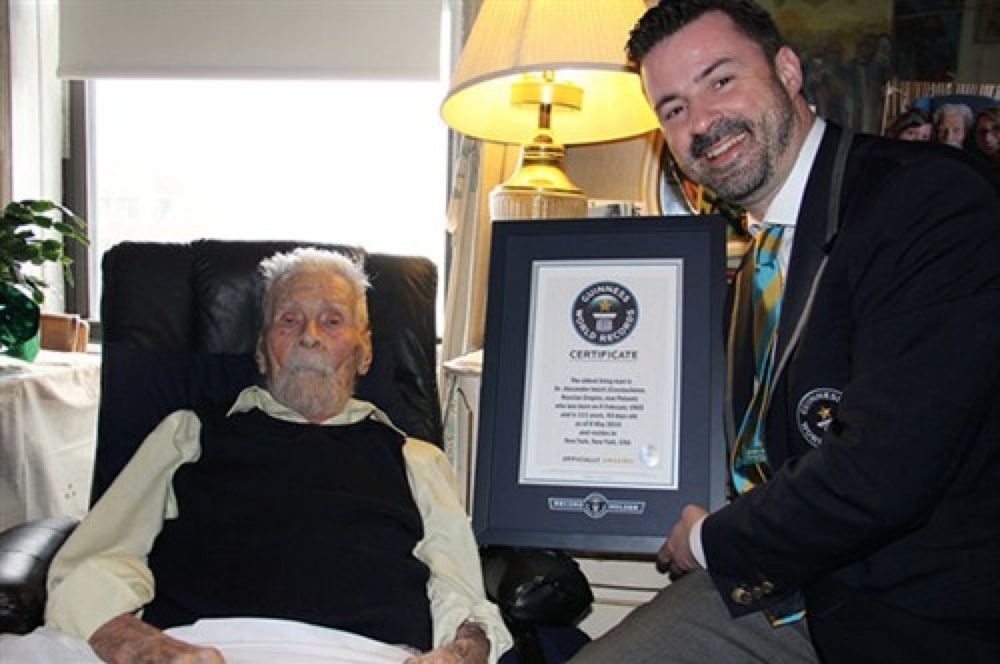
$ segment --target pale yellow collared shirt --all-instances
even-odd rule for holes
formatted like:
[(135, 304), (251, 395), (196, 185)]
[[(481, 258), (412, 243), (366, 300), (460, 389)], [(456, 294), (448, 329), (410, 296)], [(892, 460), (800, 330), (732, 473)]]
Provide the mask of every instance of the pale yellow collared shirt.
[[(181, 465), (200, 458), (200, 421), (191, 410), (173, 412), (150, 434), (124, 470), (59, 551), (49, 571), (46, 624), (84, 640), (114, 616), (138, 610), (154, 598), (154, 580), (145, 559), (165, 519), (177, 518), (178, 508), (172, 485), (173, 474)], [(466, 515), (458, 500), (454, 475), (445, 455), (430, 443), (407, 437), (402, 448), (409, 484), (424, 525), (424, 537), (414, 548), (414, 556), (429, 567), (428, 593), (433, 621), (433, 642), (436, 647), (452, 640), (459, 625), (467, 620), (481, 624), (491, 642), (491, 663), (511, 646), (511, 638), (496, 607), (485, 598), (478, 549)], [(250, 386), (241, 392), (228, 414), (247, 412), (255, 408), (278, 420), (305, 423), (305, 418), (274, 399), (265, 389)], [(351, 399), (343, 412), (321, 424), (325, 426), (343, 426), (371, 417), (395, 429), (387, 416), (370, 403)]]

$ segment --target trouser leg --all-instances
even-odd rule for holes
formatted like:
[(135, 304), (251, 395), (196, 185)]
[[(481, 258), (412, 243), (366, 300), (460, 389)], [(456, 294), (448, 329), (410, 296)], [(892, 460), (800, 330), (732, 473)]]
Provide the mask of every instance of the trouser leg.
[(631, 612), (619, 625), (586, 646), (571, 660), (571, 664), (740, 664), (755, 662), (770, 664), (817, 664), (818, 658), (809, 639), (805, 622), (774, 629), (760, 612), (732, 619), (707, 572), (700, 570), (684, 576), (662, 590), (648, 603)]

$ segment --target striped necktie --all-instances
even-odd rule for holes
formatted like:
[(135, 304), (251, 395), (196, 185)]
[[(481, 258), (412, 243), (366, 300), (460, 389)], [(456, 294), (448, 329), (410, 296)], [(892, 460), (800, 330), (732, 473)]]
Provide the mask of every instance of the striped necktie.
[(783, 282), (778, 254), (781, 244), (784, 227), (771, 225), (764, 228), (755, 238), (751, 249), (754, 262), (751, 297), (753, 346), (755, 365), (754, 393), (740, 426), (732, 452), (731, 469), (734, 488), (741, 494), (766, 481), (768, 475), (767, 458), (762, 437), (763, 421), (770, 401), (777, 325), (780, 316)]
[[(732, 474), (734, 486), (741, 495), (766, 481), (769, 471), (762, 435), (764, 417), (770, 402), (777, 331), (784, 285), (780, 263), (778, 256), (785, 226), (768, 226), (757, 235), (752, 246), (754, 265), (751, 296), (753, 345), (755, 360), (755, 387), (753, 396), (742, 421), (733, 450), (732, 463)], [(802, 610), (787, 612), (766, 608), (765, 613), (772, 627), (778, 627), (800, 621), (806, 613)]]

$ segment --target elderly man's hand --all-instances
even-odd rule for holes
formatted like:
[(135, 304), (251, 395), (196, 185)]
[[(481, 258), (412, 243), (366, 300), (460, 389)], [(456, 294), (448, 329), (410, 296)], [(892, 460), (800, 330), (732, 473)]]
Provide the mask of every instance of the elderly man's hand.
[(118, 616), (109, 621), (96, 630), (89, 640), (91, 647), (102, 660), (111, 664), (224, 664), (224, 659), (217, 649), (196, 646), (173, 638), (129, 613)]
[(679, 573), (688, 572), (701, 567), (691, 550), (690, 543), (690, 537), (691, 531), (695, 524), (709, 513), (699, 505), (686, 505), (682, 511), (680, 520), (673, 527), (666, 541), (657, 554), (657, 564), (662, 569), (669, 569), (674, 572)]
[(455, 640), (424, 654), (406, 659), (403, 664), (487, 664), (490, 650), (490, 643), (485, 634), (480, 627), (472, 623), (465, 623), (457, 630)]

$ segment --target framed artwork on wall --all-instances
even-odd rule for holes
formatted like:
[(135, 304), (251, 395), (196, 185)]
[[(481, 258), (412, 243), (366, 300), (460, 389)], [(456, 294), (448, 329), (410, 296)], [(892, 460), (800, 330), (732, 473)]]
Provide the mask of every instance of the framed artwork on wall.
[(1000, 42), (1000, 0), (978, 0), (978, 7), (976, 11), (974, 40), (978, 43), (996, 43)]
[[(969, 1), (957, 0), (895, 0), (893, 4), (893, 20), (895, 76), (904, 80), (937, 81), (941, 82), (953, 80), (958, 68), (964, 6)], [(993, 0), (974, 0), (987, 6)]]
[(770, 12), (779, 28), (795, 48), (801, 59), (805, 78), (805, 95), (820, 115), (857, 131), (878, 132), (882, 121), (882, 104), (885, 84), (892, 77), (893, 57), (892, 21), (894, 0), (867, 0), (863, 2), (851, 2), (848, 9), (842, 0), (761, 0), (761, 5)]

